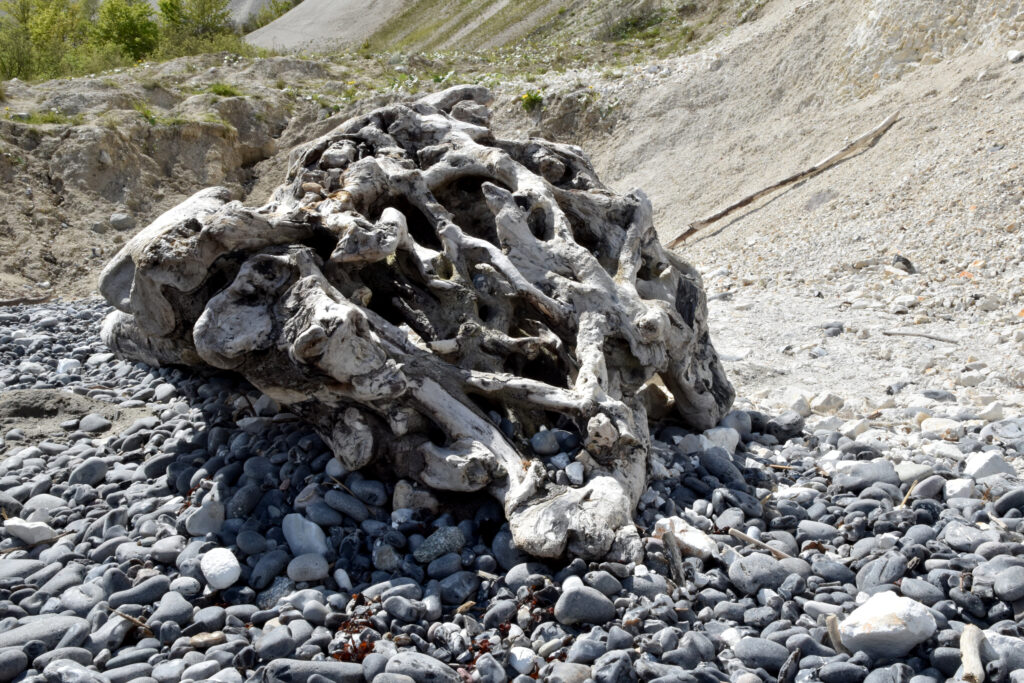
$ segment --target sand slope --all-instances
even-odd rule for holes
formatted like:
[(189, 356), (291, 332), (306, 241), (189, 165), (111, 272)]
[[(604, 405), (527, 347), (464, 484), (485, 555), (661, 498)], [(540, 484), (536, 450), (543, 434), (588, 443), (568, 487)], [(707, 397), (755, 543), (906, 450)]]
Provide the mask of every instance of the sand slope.
[(363, 40), (403, 7), (405, 0), (306, 0), (276, 20), (248, 35), (245, 39), (255, 46), (281, 50), (315, 50)]

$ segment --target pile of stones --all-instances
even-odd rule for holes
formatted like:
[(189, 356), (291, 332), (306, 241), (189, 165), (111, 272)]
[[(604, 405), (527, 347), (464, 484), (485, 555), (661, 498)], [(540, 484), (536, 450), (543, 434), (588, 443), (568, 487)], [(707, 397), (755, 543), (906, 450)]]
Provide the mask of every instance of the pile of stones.
[[(0, 681), (418, 681), (573, 681), (930, 683), (962, 677), (961, 635), (968, 626), (983, 631), (979, 655), (988, 681), (1024, 682), (1024, 639), (1018, 623), (1024, 612), (1024, 490), (1011, 465), (1024, 449), (1024, 419), (1005, 414), (883, 425), (864, 420), (806, 430), (804, 416), (736, 409), (718, 427), (696, 435), (669, 424), (658, 426), (651, 456), (651, 482), (635, 519), (642, 541), (599, 562), (538, 563), (516, 551), (498, 503), (485, 497), (446, 498), (383, 472), (346, 472), (315, 433), (240, 380), (225, 375), (203, 376), (120, 361), (105, 351), (95, 332), (108, 307), (95, 301), (7, 309), (0, 317), (0, 400), (18, 390), (69, 391), (120, 410), (147, 413), (125, 427), (99, 414), (67, 415), (54, 433), (35, 438), (27, 424), (0, 434)], [(570, 479), (577, 434), (552, 429), (532, 436), (531, 444), (555, 477)]]

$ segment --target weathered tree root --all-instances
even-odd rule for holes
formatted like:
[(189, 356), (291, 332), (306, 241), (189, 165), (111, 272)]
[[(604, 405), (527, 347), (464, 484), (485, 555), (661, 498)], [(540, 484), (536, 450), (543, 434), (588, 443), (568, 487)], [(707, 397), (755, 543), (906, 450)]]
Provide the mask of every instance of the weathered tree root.
[[(734, 394), (708, 338), (706, 301), (697, 272), (661, 246), (653, 228), (650, 203), (640, 190), (620, 197), (601, 185), (581, 149), (540, 140), (497, 141), (488, 128), (490, 94), (482, 87), (460, 86), (412, 103), (377, 109), (292, 152), (287, 181), (261, 209), (245, 208), (220, 188), (204, 190), (155, 221), (124, 247), (102, 273), (100, 291), (117, 310), (104, 323), (103, 340), (121, 355), (155, 364), (206, 365), (237, 372), (315, 426), (346, 468), (356, 469), (383, 455), (398, 473), (439, 489), (458, 491), (488, 490), (503, 501), (516, 545), (539, 557), (600, 557), (636, 538), (630, 516), (645, 485), (650, 436), (644, 396), (665, 394), (642, 389), (657, 375), (671, 394), (680, 421), (698, 430), (714, 426), (730, 406)], [(586, 480), (578, 487), (556, 484), (532, 455), (527, 439), (545, 424), (578, 433)]]

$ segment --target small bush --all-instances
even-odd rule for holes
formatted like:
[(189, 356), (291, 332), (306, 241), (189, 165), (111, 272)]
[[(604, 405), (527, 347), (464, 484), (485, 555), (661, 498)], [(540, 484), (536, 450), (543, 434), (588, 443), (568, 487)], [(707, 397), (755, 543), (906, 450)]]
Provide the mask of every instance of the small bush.
[(521, 105), (525, 111), (531, 113), (539, 109), (543, 106), (543, 96), (538, 90), (530, 90), (523, 94), (520, 98)]
[(84, 119), (81, 115), (68, 116), (56, 110), (50, 110), (41, 112), (33, 112), (22, 115), (18, 115), (14, 116), (8, 115), (8, 118), (32, 125), (57, 124), (79, 125)]
[(185, 37), (200, 38), (234, 33), (227, 0), (158, 0), (158, 6), (164, 37), (168, 40), (175, 40)]
[(225, 83), (218, 82), (210, 84), (205, 91), (223, 97), (234, 97), (241, 96), (244, 94), (235, 87)]

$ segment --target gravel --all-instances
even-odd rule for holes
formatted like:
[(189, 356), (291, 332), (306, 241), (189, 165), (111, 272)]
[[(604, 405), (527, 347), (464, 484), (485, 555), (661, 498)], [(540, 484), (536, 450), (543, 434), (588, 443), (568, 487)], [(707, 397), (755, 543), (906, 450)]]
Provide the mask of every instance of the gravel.
[[(604, 562), (535, 562), (513, 551), (499, 505), (484, 495), (465, 495), (465, 504), (393, 508), (392, 497), (411, 500), (409, 483), (338, 471), (319, 437), (238, 380), (125, 363), (106, 353), (95, 334), (104, 305), (79, 302), (7, 309), (0, 316), (0, 410), (16, 390), (72, 394), (90, 403), (42, 423), (30, 416), (6, 417), (0, 451), (0, 504), (9, 518), (0, 541), (0, 680), (280, 680), (479, 681), (572, 680), (786, 680), (843, 683), (944, 680), (955, 673), (960, 633), (967, 622), (982, 626), (988, 643), (984, 656), (993, 681), (1010, 681), (1024, 644), (1016, 616), (1024, 591), (1024, 485), (1000, 463), (1015, 471), (1024, 445), (1015, 430), (1020, 408), (1008, 400), (983, 419), (962, 393), (933, 387), (900, 397), (907, 405), (875, 418), (856, 412), (837, 386), (830, 397), (799, 397), (828, 414), (763, 410), (746, 402), (707, 434), (689, 434), (671, 425), (655, 432), (651, 482), (634, 519), (641, 532), (636, 548), (617, 548)], [(554, 460), (579, 448), (576, 434), (556, 428), (528, 436)], [(957, 424), (923, 431), (917, 418), (924, 411)], [(835, 617), (848, 654), (836, 650), (825, 627)], [(99, 433), (81, 427), (88, 415), (104, 415), (111, 425)]]

